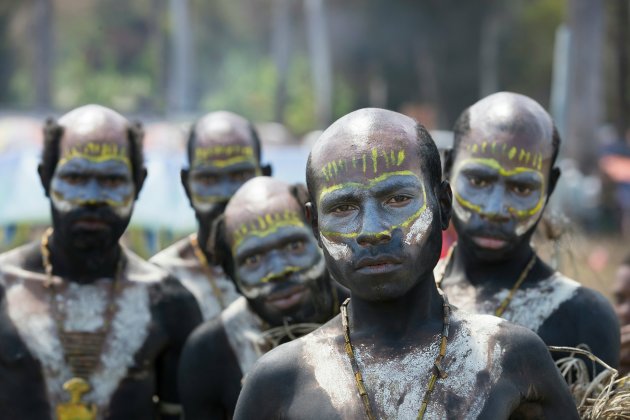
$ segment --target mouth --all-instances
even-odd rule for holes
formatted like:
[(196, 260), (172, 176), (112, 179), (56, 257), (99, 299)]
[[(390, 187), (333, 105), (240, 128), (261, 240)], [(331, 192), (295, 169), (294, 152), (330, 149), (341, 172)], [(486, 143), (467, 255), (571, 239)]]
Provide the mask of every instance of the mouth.
[(508, 241), (503, 239), (493, 237), (475, 236), (472, 239), (474, 243), (478, 246), (482, 248), (493, 250), (499, 250), (505, 248), (509, 243)]
[(273, 306), (278, 310), (283, 311), (291, 308), (295, 306), (301, 302), (303, 297), (307, 292), (307, 288), (303, 285), (300, 285), (284, 289), (278, 292), (274, 292), (266, 298), (267, 303)]
[(360, 259), (356, 266), (356, 271), (367, 274), (372, 274), (385, 273), (397, 270), (401, 267), (401, 260), (393, 256), (383, 255), (384, 256), (372, 257), (367, 257)]
[(109, 225), (103, 220), (98, 218), (89, 217), (79, 219), (74, 222), (74, 227), (84, 230), (104, 230), (109, 228)]

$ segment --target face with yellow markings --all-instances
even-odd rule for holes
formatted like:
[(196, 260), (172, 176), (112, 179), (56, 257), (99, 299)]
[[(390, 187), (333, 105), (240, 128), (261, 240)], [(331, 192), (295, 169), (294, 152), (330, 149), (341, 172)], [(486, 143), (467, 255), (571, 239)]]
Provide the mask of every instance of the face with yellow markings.
[(440, 230), (436, 209), (437, 203), (428, 175), (424, 173), (416, 137), (415, 122), (402, 115), (386, 112), (387, 116), (400, 118), (400, 124), (383, 121), (378, 114), (375, 120), (366, 120), (366, 127), (350, 125), (350, 132), (335, 133), (328, 138), (325, 132), (311, 152), (311, 167), (317, 191), (310, 191), (316, 202), (319, 236), (327, 264), (335, 279), (361, 297), (368, 300), (385, 300), (400, 296), (416, 285), (419, 277), (432, 269), (439, 254)]
[(195, 127), (196, 133), (190, 157), (190, 168), (184, 181), (192, 205), (198, 217), (205, 218), (221, 211), (232, 195), (248, 180), (261, 174), (261, 169), (254, 143), (252, 129), (244, 118), (228, 112), (216, 112), (207, 115), (198, 122)]
[(134, 181), (129, 149), (127, 122), (123, 117), (105, 108), (94, 106), (87, 106), (71, 112), (58, 121), (65, 128), (59, 144), (59, 157), (50, 184), (49, 193), (52, 205), (55, 235), (68, 239), (79, 248), (98, 248), (116, 243), (129, 222), (136, 196), (136, 185)]
[(517, 119), (518, 110), (511, 106), (494, 104), (494, 108), (486, 109), (487, 115), (480, 115), (479, 110), (473, 109), (471, 116), (471, 128), (462, 138), (455, 155), (450, 178), (453, 191), (454, 222), (462, 243), (472, 249), (481, 256), (493, 259), (506, 255), (523, 241), (528, 241), (544, 210), (549, 192), (552, 151), (551, 139), (552, 127), (549, 119), (535, 120), (529, 124)]
[(234, 267), (234, 280), (243, 294), (258, 313), (271, 324), (281, 324), (284, 318), (289, 318), (294, 322), (312, 322), (320, 312), (314, 301), (325, 299), (321, 282), (325, 276), (325, 267), (323, 258), (310, 229), (305, 222), (302, 210), (294, 197), (290, 194), (288, 185), (267, 177), (259, 177), (244, 185), (227, 207), (225, 215), (226, 229)]

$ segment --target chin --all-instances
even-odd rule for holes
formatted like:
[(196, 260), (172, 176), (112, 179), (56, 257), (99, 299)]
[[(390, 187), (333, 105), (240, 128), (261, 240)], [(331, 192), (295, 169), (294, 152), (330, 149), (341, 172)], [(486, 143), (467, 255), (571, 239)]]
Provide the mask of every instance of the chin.
[(404, 296), (412, 289), (416, 286), (416, 283), (408, 280), (403, 281), (394, 279), (390, 279), (386, 281), (373, 282), (369, 282), (373, 284), (366, 284), (368, 281), (362, 281), (361, 284), (349, 285), (344, 285), (350, 289), (352, 295), (356, 296), (365, 301), (378, 302), (385, 302), (398, 299)]

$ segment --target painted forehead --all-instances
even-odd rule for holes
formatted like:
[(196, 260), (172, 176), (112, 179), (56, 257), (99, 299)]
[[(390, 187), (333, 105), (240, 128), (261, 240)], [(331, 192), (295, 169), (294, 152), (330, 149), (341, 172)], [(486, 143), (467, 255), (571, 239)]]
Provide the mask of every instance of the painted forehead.
[(249, 126), (242, 122), (235, 123), (232, 121), (224, 119), (212, 119), (210, 120), (203, 120), (199, 122), (196, 128), (196, 137), (193, 149), (193, 165), (204, 163), (208, 163), (220, 167), (242, 162), (248, 162), (257, 163), (256, 153), (252, 136)]

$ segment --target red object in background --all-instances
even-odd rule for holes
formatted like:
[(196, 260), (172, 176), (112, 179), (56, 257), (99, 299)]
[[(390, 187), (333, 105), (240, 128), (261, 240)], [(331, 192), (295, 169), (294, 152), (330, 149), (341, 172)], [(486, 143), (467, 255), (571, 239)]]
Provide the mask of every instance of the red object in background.
[(446, 231), (442, 231), (442, 247), (440, 259), (445, 258), (451, 246), (455, 243), (457, 239), (457, 234), (451, 222), (448, 227)]

